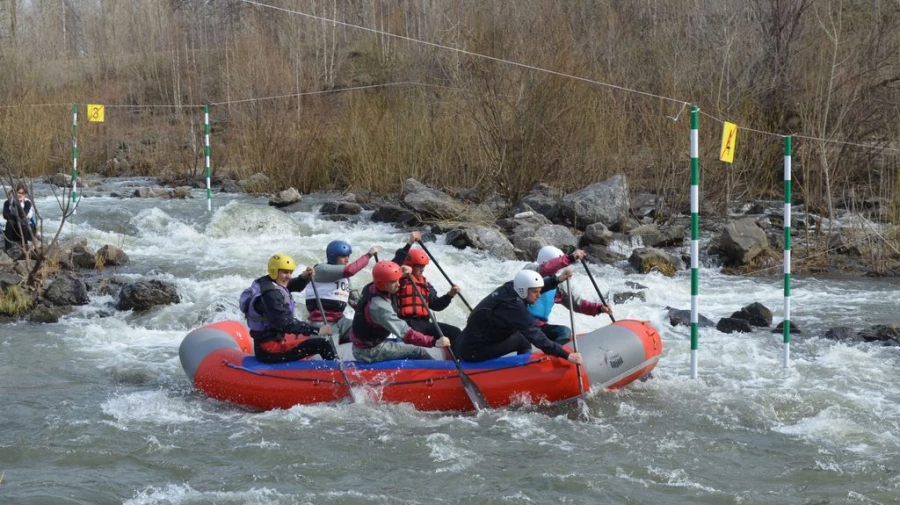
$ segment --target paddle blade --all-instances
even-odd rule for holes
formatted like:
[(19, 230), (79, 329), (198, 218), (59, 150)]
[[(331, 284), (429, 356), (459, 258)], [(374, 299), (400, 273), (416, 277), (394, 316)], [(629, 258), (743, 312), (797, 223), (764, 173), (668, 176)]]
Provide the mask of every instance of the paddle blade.
[(474, 383), (469, 376), (463, 373), (460, 366), (457, 361), (457, 365), (460, 369), (460, 378), (464, 388), (470, 400), (475, 407), (477, 412), (489, 408), (489, 404), (478, 387)]

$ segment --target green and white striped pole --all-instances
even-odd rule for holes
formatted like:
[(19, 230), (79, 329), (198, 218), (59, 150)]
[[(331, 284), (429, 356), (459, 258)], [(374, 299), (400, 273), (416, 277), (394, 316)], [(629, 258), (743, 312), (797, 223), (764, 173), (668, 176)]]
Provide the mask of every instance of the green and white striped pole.
[(209, 104), (204, 104), (204, 129), (205, 133), (204, 137), (205, 153), (206, 179), (207, 207), (208, 211), (211, 211), (211, 179), (210, 156), (210, 136), (209, 113)]
[(691, 208), (691, 337), (690, 377), (693, 379), (697, 378), (698, 338), (699, 318), (698, 308), (699, 294), (699, 144), (699, 107), (692, 105), (690, 123), (691, 127), (690, 134), (690, 152), (691, 186), (690, 190)]
[(78, 153), (77, 131), (78, 111), (77, 103), (73, 103), (72, 130), (73, 154), (73, 161), (72, 165), (73, 169), (72, 174), (72, 203), (73, 207), (72, 214), (75, 214), (77, 207), (78, 196), (77, 195), (77, 183), (78, 173), (77, 169)]
[(783, 353), (783, 366), (786, 368), (790, 366), (790, 345), (791, 313), (790, 296), (791, 274), (791, 222), (792, 190), (791, 173), (792, 151), (792, 136), (784, 136), (784, 143), (784, 267), (784, 306), (783, 339), (784, 344)]

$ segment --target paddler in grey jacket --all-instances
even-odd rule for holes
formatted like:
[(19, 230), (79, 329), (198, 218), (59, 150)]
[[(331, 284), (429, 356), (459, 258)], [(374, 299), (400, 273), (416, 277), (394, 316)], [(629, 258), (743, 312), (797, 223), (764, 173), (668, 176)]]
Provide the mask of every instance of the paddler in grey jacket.
[[(370, 259), (378, 253), (378, 249), (374, 247), (351, 263), (352, 247), (346, 242), (338, 240), (329, 243), (326, 249), (327, 264), (318, 264), (314, 266), (314, 280), (305, 289), (306, 305), (309, 315), (308, 320), (313, 326), (320, 327), (326, 324), (330, 324), (339, 344), (349, 342), (349, 336), (352, 320), (344, 316), (347, 306), (355, 307), (358, 296), (352, 288), (350, 278), (368, 265)], [(316, 290), (320, 298), (325, 314), (320, 313), (315, 296)], [(316, 284), (314, 292), (312, 283)]]
[[(376, 264), (373, 270), (373, 282), (364, 287), (353, 320), (350, 338), (353, 345), (353, 355), (359, 362), (368, 363), (404, 359), (433, 359), (425, 348), (432, 347), (448, 347), (451, 341), (446, 337), (436, 338), (420, 332), (412, 328), (397, 315), (394, 296), (399, 288), (399, 280), (404, 275), (409, 275), (411, 269), (407, 266), (402, 268), (392, 261), (383, 261)], [(387, 339), (393, 333), (403, 342), (394, 342)]]

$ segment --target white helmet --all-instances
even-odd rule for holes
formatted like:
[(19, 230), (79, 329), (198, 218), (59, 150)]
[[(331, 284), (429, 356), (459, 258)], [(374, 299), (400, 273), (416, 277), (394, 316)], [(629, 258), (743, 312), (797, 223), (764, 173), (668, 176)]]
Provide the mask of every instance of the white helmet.
[(523, 299), (527, 298), (529, 288), (543, 287), (544, 283), (543, 279), (537, 272), (530, 270), (521, 270), (514, 276), (513, 285), (514, 289), (519, 296)]
[(564, 252), (558, 248), (553, 246), (543, 246), (539, 251), (537, 257), (537, 262), (539, 265), (545, 263), (545, 262), (559, 257), (564, 256)]

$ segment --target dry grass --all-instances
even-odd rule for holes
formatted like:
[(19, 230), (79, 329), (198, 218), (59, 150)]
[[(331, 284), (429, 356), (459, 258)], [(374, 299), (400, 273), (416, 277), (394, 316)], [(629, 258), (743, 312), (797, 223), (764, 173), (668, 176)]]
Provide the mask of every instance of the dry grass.
[(32, 307), (33, 301), (31, 297), (19, 286), (9, 286), (4, 290), (0, 290), (0, 314), (13, 317), (18, 317), (26, 313)]
[[(149, 0), (102, 11), (75, 4), (66, 31), (55, 25), (62, 16), (22, 17), (18, 50), (0, 52), (0, 66), (14, 70), (0, 75), (0, 95), (6, 103), (67, 103), (74, 97), (108, 104), (181, 105), (334, 90), (362, 85), (408, 82), (427, 83), (214, 106), (211, 111), (214, 174), (241, 177), (262, 171), (273, 183), (261, 192), (293, 186), (302, 191), (336, 188), (396, 192), (408, 176), (439, 186), (496, 190), (514, 200), (538, 180), (571, 190), (620, 172), (628, 175), (633, 191), (655, 191), (677, 208), (688, 200), (688, 113), (680, 104), (497, 62), (233, 2), (218, 4)], [(511, 61), (697, 103), (705, 113), (757, 129), (884, 146), (897, 141), (899, 119), (896, 56), (900, 50), (900, 5), (895, 2), (783, 2), (728, 0), (634, 2), (530, 0), (517, 1), (295, 2), (285, 0), (279, 5)], [(150, 176), (173, 171), (195, 179), (203, 174), (202, 115), (199, 109), (139, 107), (108, 109), (106, 124), (81, 122), (79, 133), (83, 172), (121, 173), (108, 162), (119, 153), (127, 157), (133, 173)], [(794, 194), (811, 209), (825, 213), (849, 186), (885, 194), (895, 210), (888, 217), (896, 222), (900, 197), (896, 158), (879, 151), (797, 139), (795, 146)], [(722, 212), (726, 193), (734, 200), (778, 198), (781, 192), (781, 138), (741, 132), (736, 162), (729, 167), (717, 161), (721, 125), (701, 116), (701, 168), (705, 212)], [(54, 108), (11, 108), (0, 111), (0, 153), (20, 174), (40, 174), (71, 169), (71, 108), (64, 105)]]

